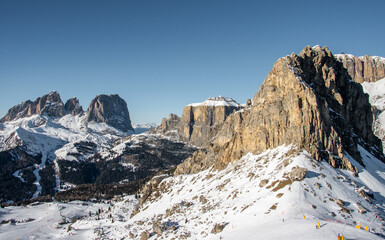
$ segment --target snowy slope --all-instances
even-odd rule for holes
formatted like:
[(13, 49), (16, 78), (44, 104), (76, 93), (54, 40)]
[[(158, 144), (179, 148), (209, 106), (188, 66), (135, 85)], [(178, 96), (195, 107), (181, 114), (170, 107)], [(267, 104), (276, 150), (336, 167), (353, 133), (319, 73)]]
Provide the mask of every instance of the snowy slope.
[[(42, 154), (41, 164), (35, 165), (34, 174), (36, 178), (35, 184), (37, 189), (33, 197), (37, 197), (41, 192), (39, 171), (43, 169), (48, 162), (56, 161), (57, 159), (73, 161), (85, 160), (98, 152), (111, 148), (115, 140), (128, 135), (104, 123), (98, 123), (94, 122), (86, 123), (84, 119), (85, 115), (75, 115), (68, 114), (60, 118), (53, 118), (46, 115), (35, 115), (3, 123), (0, 132), (0, 151), (5, 151), (20, 146), (28, 153), (34, 156)], [(91, 144), (96, 147), (88, 151), (79, 152), (83, 144)], [(58, 164), (55, 164), (55, 172), (59, 173)]]
[[(33, 115), (33, 116), (3, 123), (3, 128), (0, 132), (0, 150), (2, 151), (13, 148), (19, 145), (25, 146), (28, 152), (32, 154), (40, 154), (46, 144), (52, 145), (49, 140), (59, 141), (62, 144), (82, 140), (88, 140), (97, 141), (98, 145), (105, 146), (110, 145), (110, 142), (118, 137), (125, 136), (126, 134), (106, 124), (93, 122), (87, 124), (84, 120), (84, 116), (73, 116), (69, 114), (59, 118), (52, 118), (45, 116)], [(58, 149), (58, 146), (53, 146), (49, 149)]]
[[(14, 207), (0, 210), (0, 220), (13, 218), (19, 220), (39, 211), (43, 213), (41, 218), (45, 221), (26, 223), (6, 224), (0, 225), (0, 238), (25, 238), (26, 229), (39, 229), (35, 235), (38, 239), (46, 233), (46, 239), (93, 239), (105, 237), (111, 239), (128, 239), (130, 235), (139, 240), (142, 233), (148, 231), (152, 239), (306, 239), (337, 239), (337, 233), (351, 239), (383, 239), (377, 234), (384, 233), (385, 199), (385, 165), (366, 152), (363, 148), (359, 147), (366, 168), (361, 167), (358, 163), (350, 159), (359, 169), (359, 176), (355, 177), (349, 171), (332, 168), (328, 163), (315, 161), (307, 152), (300, 152), (292, 146), (282, 146), (256, 155), (248, 154), (221, 171), (206, 170), (196, 174), (164, 178), (158, 187), (139, 208), (139, 212), (133, 218), (129, 218), (137, 202), (133, 197), (125, 197), (114, 201), (109, 205), (103, 206), (104, 211), (99, 215), (86, 216), (89, 209), (95, 213), (95, 206), (76, 210), (67, 205), (69, 212), (76, 212), (85, 217), (76, 221), (69, 232), (54, 228), (59, 220), (56, 203), (24, 208)], [(307, 169), (305, 177), (301, 182), (301, 174), (292, 169)], [(370, 232), (356, 228), (357, 225), (369, 227)], [(316, 230), (317, 220), (322, 228)], [(46, 222), (50, 223), (43, 227), (38, 227)], [(212, 232), (217, 224), (217, 233)], [(68, 224), (62, 228), (68, 229)], [(367, 213), (359, 213), (363, 210)]]
[(374, 126), (374, 132), (378, 138), (379, 137), (382, 140), (383, 144), (383, 149), (385, 146), (385, 111), (384, 113), (385, 107), (385, 78), (374, 82), (363, 82), (362, 84), (364, 92), (368, 94), (369, 96), (369, 100), (372, 106), (376, 108), (377, 111), (375, 115)]
[[(118, 229), (123, 233), (122, 237), (127, 235), (129, 231), (138, 237), (143, 231), (154, 232), (151, 223), (156, 222), (165, 229), (172, 225), (176, 226), (176, 230), (167, 230), (162, 235), (164, 239), (181, 238), (182, 234), (191, 239), (249, 239), (276, 239), (283, 238), (298, 239), (302, 238), (321, 239), (333, 239), (340, 233), (349, 238), (370, 239), (381, 239), (374, 234), (354, 228), (357, 221), (363, 226), (369, 226), (373, 232), (382, 232), (380, 216), (384, 219), (385, 199), (385, 165), (363, 150), (364, 163), (368, 166), (366, 169), (360, 168), (360, 177), (354, 177), (349, 171), (334, 169), (327, 162), (317, 163), (307, 152), (299, 152), (291, 146), (283, 146), (257, 155), (248, 154), (238, 161), (230, 165), (223, 171), (215, 172), (208, 170), (196, 174), (167, 178), (161, 183), (159, 188), (160, 194), (153, 193), (141, 207), (139, 213), (129, 220), (126, 226), (127, 230)], [(302, 181), (292, 181), (289, 176), (295, 166), (307, 168), (306, 178)], [(371, 204), (357, 193), (360, 189), (375, 194)], [(211, 232), (216, 224), (225, 226), (222, 232), (215, 234)], [(345, 202), (344, 207), (337, 205), (337, 198)], [(315, 229), (318, 220), (321, 225), (321, 229)], [(364, 208), (368, 212), (364, 214), (359, 213)], [(344, 208), (352, 213), (343, 213)], [(330, 216), (334, 213), (335, 217)]]
[[(89, 216), (89, 213), (94, 214), (100, 209), (107, 210), (110, 204), (105, 203), (96, 203), (75, 201), (68, 203), (44, 203), (37, 205), (30, 205), (23, 207), (9, 207), (5, 209), (0, 209), (0, 239), (83, 239), (88, 239), (87, 235), (82, 235), (88, 232), (82, 229), (77, 229), (76, 237), (73, 237), (73, 232), (68, 232), (68, 228), (71, 224), (72, 219)], [(92, 229), (96, 228), (99, 225), (93, 225)]]
[[(102, 237), (113, 239), (128, 239), (130, 235), (136, 239), (140, 239), (141, 234), (147, 231), (151, 239), (337, 239), (337, 233), (349, 239), (382, 239), (379, 234), (384, 234), (385, 198), (385, 165), (379, 161), (359, 146), (366, 169), (352, 159), (350, 159), (359, 169), (359, 176), (355, 177), (349, 171), (332, 168), (328, 163), (315, 161), (308, 152), (299, 152), (294, 146), (282, 146), (256, 155), (248, 154), (221, 171), (206, 170), (196, 174), (173, 177), (159, 176), (159, 180), (164, 178), (159, 185), (140, 207), (138, 213), (131, 218), (129, 218), (137, 201), (131, 196), (112, 203), (109, 210), (105, 211), (99, 216), (93, 215), (78, 220), (72, 225), (73, 229), (67, 233), (57, 234), (51, 238), (88, 239)], [(9, 218), (11, 213), (5, 213), (3, 209), (1, 219)], [(301, 169), (307, 169), (305, 178), (301, 180)], [(356, 229), (358, 225), (364, 228), (368, 226), (370, 232), (363, 229)], [(7, 236), (16, 237), (16, 233), (7, 232)], [(321, 227), (316, 229), (318, 222)]]

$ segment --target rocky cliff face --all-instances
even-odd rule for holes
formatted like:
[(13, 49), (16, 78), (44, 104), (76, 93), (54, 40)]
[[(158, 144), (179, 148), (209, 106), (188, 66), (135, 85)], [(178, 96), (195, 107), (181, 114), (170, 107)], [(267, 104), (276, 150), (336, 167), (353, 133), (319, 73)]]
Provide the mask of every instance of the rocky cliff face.
[(351, 76), (353, 80), (359, 83), (368, 82), (374, 82), (380, 79), (385, 78), (385, 58), (380, 57), (376, 56), (373, 57), (368, 55), (364, 56), (357, 57), (350, 54), (335, 54), (335, 58), (342, 62), (344, 67), (348, 70), (349, 75)]
[(385, 143), (385, 129), (383, 123), (384, 110), (382, 98), (383, 98), (383, 89), (384, 83), (381, 79), (385, 78), (385, 58), (376, 56), (373, 57), (368, 55), (359, 57), (354, 56), (350, 54), (338, 54), (334, 55), (336, 59), (343, 63), (343, 65), (347, 70), (352, 79), (357, 82), (362, 84), (365, 92), (369, 94), (374, 118), (373, 126), (374, 126), (373, 130), (376, 135), (382, 140), (383, 144)]
[(180, 139), (179, 132), (179, 126), (181, 118), (175, 114), (171, 113), (168, 118), (164, 118), (163, 117), (161, 125), (155, 128), (154, 128), (149, 131), (150, 133), (159, 134), (166, 136), (174, 140), (179, 141)]
[(86, 121), (89, 122), (93, 121), (101, 123), (105, 123), (109, 125), (125, 132), (134, 130), (132, 126), (126, 102), (116, 94), (112, 95), (100, 95), (93, 99), (87, 110), (86, 115)]
[(234, 112), (243, 108), (232, 99), (223, 97), (218, 97), (210, 98), (205, 101), (201, 103), (191, 104), (184, 108), (181, 120), (180, 127), (179, 125), (181, 137), (183, 141), (188, 141), (195, 145), (202, 146), (209, 142), (215, 135), (217, 131), (222, 125), (228, 116)]
[(8, 112), (0, 121), (1, 122), (11, 121), (20, 118), (31, 116), (35, 114), (40, 115), (44, 113), (50, 116), (56, 117), (60, 117), (65, 115), (64, 106), (59, 94), (55, 91), (48, 94), (38, 98), (33, 102), (29, 100), (21, 103), (11, 108)]
[(218, 97), (210, 98), (203, 102), (199, 103), (190, 104), (184, 108), (183, 113), (181, 118), (174, 114), (170, 114), (169, 119), (163, 119), (161, 125), (153, 131), (164, 135), (173, 137), (184, 142), (188, 142), (197, 146), (203, 146), (210, 142), (229, 115), (243, 108), (242, 106), (230, 98), (220, 96)]
[(229, 116), (216, 136), (214, 142), (204, 150), (196, 152), (176, 169), (175, 174), (194, 173), (213, 166), (217, 169), (221, 169), (231, 162), (239, 159), (249, 152), (259, 152), (282, 145), (294, 145), (309, 152), (315, 159), (328, 161), (333, 167), (346, 168), (358, 172), (347, 157), (347, 153), (360, 163), (361, 157), (357, 148), (357, 144), (361, 145), (380, 159), (384, 161), (381, 142), (372, 132), (372, 114), (367, 95), (363, 93), (362, 86), (356, 82), (350, 81), (350, 76), (341, 62), (337, 61), (327, 47), (322, 48), (318, 46), (313, 48), (307, 46), (299, 55), (293, 54), (278, 60), (253, 99), (253, 107)]
[(64, 111), (68, 114), (70, 114), (74, 116), (77, 115), (82, 114), (84, 112), (82, 106), (80, 104), (78, 99), (74, 97), (75, 98), (68, 99), (64, 106)]

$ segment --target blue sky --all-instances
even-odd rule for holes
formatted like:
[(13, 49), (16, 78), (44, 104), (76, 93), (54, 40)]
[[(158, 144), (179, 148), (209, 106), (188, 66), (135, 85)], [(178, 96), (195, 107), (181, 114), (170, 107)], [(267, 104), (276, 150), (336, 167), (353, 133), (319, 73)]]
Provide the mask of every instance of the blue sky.
[(315, 1), (257, 1), (165, 0), (111, 1), (61, 0), (34, 1), (0, 0), (0, 116), (4, 116), (10, 107), (28, 99), (33, 100), (56, 89), (64, 101), (76, 95), (85, 109), (97, 94), (119, 94), (127, 103), (133, 123), (159, 122), (171, 112), (181, 115), (184, 105), (194, 102), (200, 102), (209, 97), (221, 95), (232, 97), (241, 104), (254, 95), (277, 59), (293, 52), (299, 53), (306, 45), (327, 45), (333, 53), (351, 53), (358, 56), (367, 54), (385, 57), (385, 22), (384, 18), (385, 0)]

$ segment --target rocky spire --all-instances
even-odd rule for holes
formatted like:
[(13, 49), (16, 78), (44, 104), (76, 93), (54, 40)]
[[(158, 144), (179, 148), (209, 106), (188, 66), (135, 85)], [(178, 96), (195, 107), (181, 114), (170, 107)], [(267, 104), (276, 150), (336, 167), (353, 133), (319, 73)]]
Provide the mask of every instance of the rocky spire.
[(58, 92), (54, 91), (48, 94), (38, 98), (33, 102), (28, 100), (17, 105), (11, 108), (8, 112), (0, 121), (1, 122), (11, 121), (16, 119), (30, 116), (36, 114), (40, 115), (42, 114), (46, 114), (50, 116), (57, 117), (62, 117), (65, 113), (64, 109), (64, 105), (62, 101)]
[(93, 99), (88, 108), (86, 114), (86, 121), (89, 122), (93, 121), (98, 122), (105, 123), (109, 125), (125, 132), (128, 131), (134, 131), (133, 127), (132, 127), (130, 118), (129, 113), (126, 102), (116, 94), (112, 95), (99, 95)]
[(218, 169), (225, 167), (229, 162), (237, 160), (249, 152), (259, 152), (282, 145), (295, 144), (298, 149), (308, 151), (315, 159), (328, 161), (333, 167), (346, 168), (356, 172), (357, 170), (348, 159), (347, 153), (360, 163), (361, 159), (357, 144), (361, 145), (380, 159), (384, 161), (381, 142), (372, 132), (372, 114), (367, 95), (363, 91), (361, 85), (349, 80), (351, 78), (341, 62), (337, 61), (327, 47), (322, 48), (318, 46), (313, 48), (308, 46), (298, 55), (294, 54), (281, 58), (277, 61), (253, 99), (252, 107), (231, 115), (227, 119), (211, 144), (204, 150), (196, 152), (176, 169), (175, 174), (193, 173), (212, 166)]
[(68, 100), (67, 101), (64, 106), (64, 109), (67, 114), (72, 114), (73, 116), (78, 115), (83, 113), (83, 109), (79, 102), (79, 100), (75, 97)]

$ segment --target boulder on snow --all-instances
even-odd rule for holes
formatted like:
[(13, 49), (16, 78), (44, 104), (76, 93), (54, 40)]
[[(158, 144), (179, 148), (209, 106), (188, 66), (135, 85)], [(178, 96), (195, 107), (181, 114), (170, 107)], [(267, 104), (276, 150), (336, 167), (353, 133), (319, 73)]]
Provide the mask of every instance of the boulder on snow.
[(214, 234), (222, 232), (226, 225), (227, 224), (221, 223), (216, 223), (213, 228), (211, 232), (211, 233), (215, 233)]
[(294, 166), (289, 174), (290, 179), (293, 181), (299, 181), (303, 180), (306, 174), (307, 170), (306, 168), (298, 167), (300, 166), (295, 166), (295, 168)]

